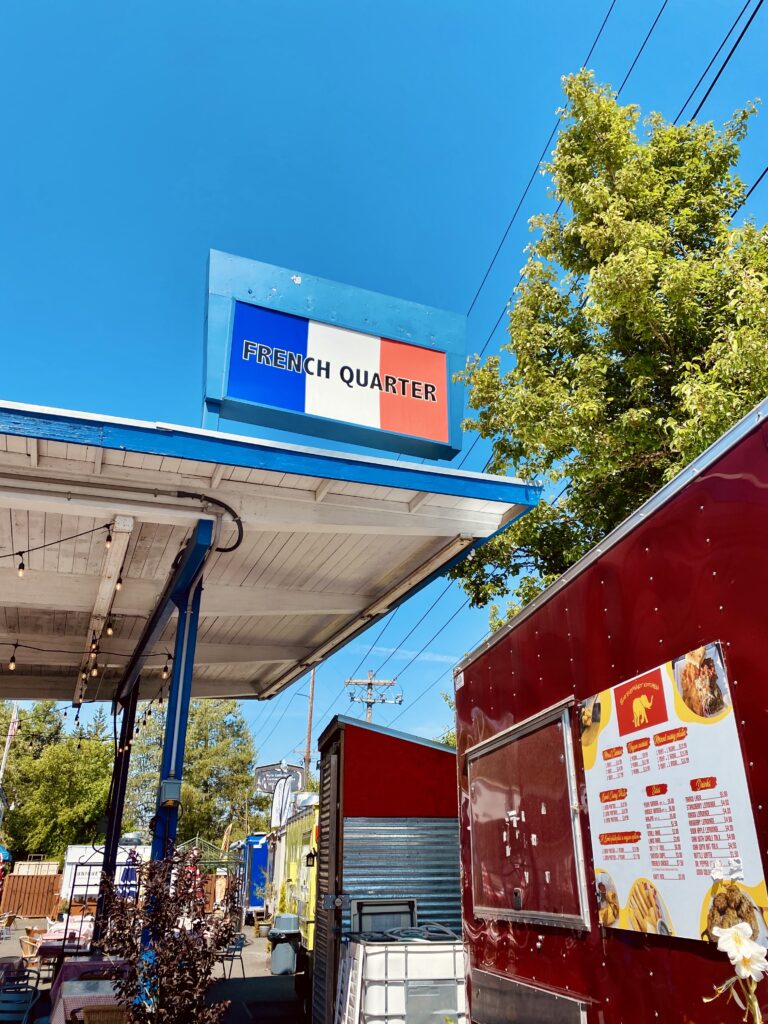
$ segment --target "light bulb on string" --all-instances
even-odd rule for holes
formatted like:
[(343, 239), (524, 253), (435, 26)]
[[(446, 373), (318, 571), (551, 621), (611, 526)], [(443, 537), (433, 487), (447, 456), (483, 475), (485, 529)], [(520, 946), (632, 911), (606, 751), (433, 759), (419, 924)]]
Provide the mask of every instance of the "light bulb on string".
[(80, 674), (80, 679), (84, 682), (87, 678), (87, 670), (83, 669)]
[(23, 558), (23, 552), (18, 552), (20, 559), (17, 569), (17, 574), (19, 578), (23, 578), (25, 571), (25, 564)]
[(90, 674), (92, 678), (93, 678), (97, 677), (98, 673), (98, 664), (94, 664), (91, 669)]
[(9, 661), (8, 666), (9, 671), (16, 671), (16, 650), (19, 644), (15, 642), (12, 654)]
[(120, 573), (117, 580), (115, 585), (115, 589), (116, 591), (120, 591), (122, 589), (123, 583), (122, 575)]
[(105, 546), (108, 551), (111, 547), (113, 538), (112, 539), (111, 528), (110, 526), (107, 530), (107, 535), (105, 541)]
[(106, 634), (111, 637), (114, 633), (114, 627), (113, 620), (110, 618), (107, 623), (106, 628)]
[(169, 675), (169, 663), (167, 659), (162, 670), (161, 677), (164, 681), (168, 679)]

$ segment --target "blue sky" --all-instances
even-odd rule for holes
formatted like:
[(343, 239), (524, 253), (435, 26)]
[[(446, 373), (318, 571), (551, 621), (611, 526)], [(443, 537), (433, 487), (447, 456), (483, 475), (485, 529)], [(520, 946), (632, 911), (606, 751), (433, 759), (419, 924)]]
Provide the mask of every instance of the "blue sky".
[[(3, 156), (0, 166), (0, 333), (5, 361), (1, 398), (158, 420), (199, 424), (206, 255), (211, 247), (465, 313), (553, 125), (562, 75), (581, 66), (610, 1), (529, 3), (473, 0), (391, 0), (385, 5), (364, 0), (137, 1), (121, 7), (83, 0), (67, 5), (32, 1), (5, 8), (1, 66)], [(449, 684), (449, 668), (486, 632), (487, 612), (459, 610), (464, 596), (453, 586), (407, 640), (403, 640), (445, 586), (441, 580), (400, 610), (368, 654), (379, 625), (317, 671), (317, 711), (351, 710), (346, 696), (332, 703), (348, 673), (384, 665), (384, 676), (402, 673), (403, 707), (378, 709), (375, 719), (431, 736), (442, 730), (450, 716), (438, 693)], [(742, 5), (742, 0), (670, 0), (621, 97), (673, 118)], [(547, 205), (545, 181), (537, 178), (469, 319), (469, 352), (482, 349), (523, 263), (527, 218)], [(765, 93), (768, 10), (760, 12), (700, 115), (720, 122), (747, 100)], [(618, 0), (590, 62), (600, 80), (619, 84), (659, 8), (657, 0)], [(303, 743), (307, 685), (301, 683), (268, 705), (245, 705), (265, 761), (281, 758)], [(743, 149), (742, 176), (750, 183), (766, 165), (768, 113), (761, 112)], [(768, 216), (768, 179), (751, 200), (750, 211), (761, 222)], [(488, 451), (479, 443), (465, 462), (469, 469), (482, 469)], [(493, 352), (502, 340), (502, 324), (488, 346)]]

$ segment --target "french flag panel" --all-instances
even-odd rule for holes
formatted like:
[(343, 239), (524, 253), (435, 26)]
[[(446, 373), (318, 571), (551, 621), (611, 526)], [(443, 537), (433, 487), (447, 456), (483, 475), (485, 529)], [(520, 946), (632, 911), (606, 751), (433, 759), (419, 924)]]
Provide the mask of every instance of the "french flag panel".
[(443, 442), (449, 441), (447, 355), (419, 346), (377, 337), (236, 301), (227, 393), (230, 397), (323, 418)]

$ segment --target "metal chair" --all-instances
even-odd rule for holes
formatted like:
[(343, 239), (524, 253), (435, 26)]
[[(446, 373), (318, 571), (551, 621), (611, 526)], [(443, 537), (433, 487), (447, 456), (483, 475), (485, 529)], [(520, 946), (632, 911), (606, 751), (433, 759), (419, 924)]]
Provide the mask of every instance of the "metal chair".
[(223, 976), (226, 976), (226, 962), (230, 962), (229, 977), (231, 977), (234, 963), (235, 960), (240, 960), (243, 977), (245, 979), (245, 972), (242, 951), (246, 941), (246, 936), (241, 933), (234, 936), (233, 940), (219, 956), (218, 960), (222, 964)]
[(31, 1018), (32, 1008), (39, 995), (36, 988), (30, 987), (6, 990), (0, 990), (0, 1024), (26, 1024)]
[(0, 990), (4, 991), (30, 987), (38, 990), (41, 976), (39, 971), (30, 968), (23, 964), (4, 972), (0, 986)]

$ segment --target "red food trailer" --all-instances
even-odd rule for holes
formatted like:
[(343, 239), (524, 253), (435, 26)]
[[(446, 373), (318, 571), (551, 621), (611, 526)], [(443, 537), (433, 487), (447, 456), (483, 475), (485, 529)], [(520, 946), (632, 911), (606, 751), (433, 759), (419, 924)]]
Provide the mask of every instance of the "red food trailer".
[(733, 973), (727, 957), (716, 948), (711, 929), (745, 921), (757, 941), (768, 946), (765, 857), (768, 852), (768, 772), (765, 596), (768, 576), (768, 401), (743, 420), (457, 668), (455, 677), (460, 791), (463, 921), (471, 1018), (477, 1024), (696, 1022), (738, 1021), (741, 1012), (731, 1003), (702, 1001)]
[(320, 795), (312, 1007), (312, 1024), (329, 1024), (336, 1019), (336, 1000), (341, 944), (344, 939), (405, 927), (437, 925), (458, 935), (461, 928), (457, 786), (455, 750), (442, 744), (351, 718), (335, 716), (320, 737)]

